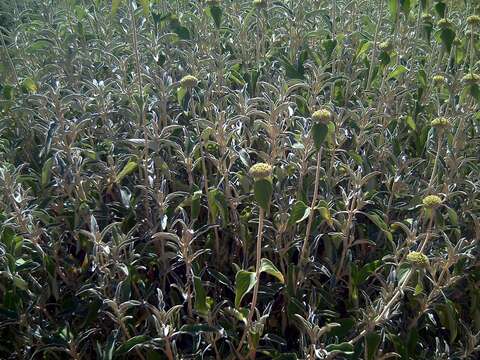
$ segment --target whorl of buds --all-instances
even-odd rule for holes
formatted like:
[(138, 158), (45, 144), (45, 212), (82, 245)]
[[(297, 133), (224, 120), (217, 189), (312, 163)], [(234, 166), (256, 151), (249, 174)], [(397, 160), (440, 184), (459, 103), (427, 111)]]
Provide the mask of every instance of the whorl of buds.
[(180, 81), (180, 85), (185, 88), (187, 89), (191, 89), (197, 86), (198, 84), (198, 80), (195, 76), (191, 75), (185, 75)]
[(480, 82), (480, 75), (473, 73), (469, 73), (462, 77), (462, 82), (467, 85), (472, 85), (476, 84)]
[(435, 195), (429, 195), (425, 197), (424, 197), (422, 201), (423, 205), (427, 208), (433, 208), (441, 204), (442, 202), (441, 198), (439, 196)]
[(257, 163), (250, 167), (249, 174), (256, 180), (264, 179), (269, 177), (272, 173), (272, 166), (268, 164), (264, 163)]
[(421, 268), (425, 268), (429, 265), (429, 261), (427, 256), (420, 252), (414, 251), (413, 251), (408, 254), (406, 258), (408, 262), (414, 266)]
[(428, 14), (423, 14), (422, 17), (423, 22), (432, 22), (433, 18), (432, 15), (431, 15), (427, 13)]
[(478, 15), (472, 15), (467, 18), (467, 24), (471, 25), (472, 26), (478, 26), (480, 23), (480, 16)]
[(316, 111), (312, 114), (312, 118), (314, 122), (324, 123), (328, 123), (333, 117), (332, 113), (327, 109), (321, 109)]
[(437, 75), (433, 76), (433, 82), (435, 86), (442, 86), (445, 82), (445, 77), (442, 75)]
[(448, 28), (453, 26), (453, 24), (450, 20), (443, 18), (437, 22), (437, 26), (441, 28)]
[(431, 125), (432, 127), (441, 128), (446, 128), (450, 126), (450, 123), (448, 119), (444, 117), (439, 117), (437, 118), (436, 118), (431, 121)]
[(386, 41), (380, 43), (379, 45), (379, 49), (382, 51), (389, 52), (393, 50), (393, 45), (391, 41), (390, 40), (386, 40)]
[(265, 0), (253, 0), (253, 5), (257, 8), (265, 8), (267, 5), (267, 1)]

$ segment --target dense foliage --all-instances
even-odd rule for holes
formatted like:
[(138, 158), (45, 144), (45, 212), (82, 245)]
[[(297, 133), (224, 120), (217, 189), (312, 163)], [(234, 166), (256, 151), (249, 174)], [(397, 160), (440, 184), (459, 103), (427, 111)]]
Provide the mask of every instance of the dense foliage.
[(314, 359), (478, 359), (480, 355), (480, 110), (480, 4), (474, 0), (201, 0), (0, 0), (0, 359)]

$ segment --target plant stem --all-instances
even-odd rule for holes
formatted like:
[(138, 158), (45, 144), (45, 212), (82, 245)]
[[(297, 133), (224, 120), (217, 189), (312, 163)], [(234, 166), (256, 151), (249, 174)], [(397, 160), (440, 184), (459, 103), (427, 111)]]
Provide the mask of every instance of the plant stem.
[(256, 281), (254, 286), (252, 299), (250, 308), (247, 319), (247, 323), (245, 327), (244, 331), (237, 348), (237, 352), (239, 352), (241, 348), (249, 330), (252, 321), (256, 306), (258, 295), (260, 280), (261, 251), (261, 247), (262, 241), (265, 211), (261, 206), (259, 212), (259, 219), (257, 236), (256, 249), (256, 272), (255, 277)]
[(18, 84), (16, 85), (20, 85), (19, 79), (14, 64), (10, 55), (4, 39), (3, 31), (0, 28), (0, 39), (3, 47), (6, 54), (7, 59), (8, 58), (11, 69), (14, 76), (15, 82)]
[(442, 130), (439, 134), (437, 148), (437, 150), (435, 158), (431, 175), (429, 182), (428, 189), (431, 189), (433, 185), (435, 178), (436, 169), (438, 165), (439, 158), (441, 150), (441, 146), (443, 142), (443, 132)]
[[(384, 320), (385, 316), (390, 309), (395, 303), (402, 294), (404, 289), (415, 272), (412, 268), (399, 287), (396, 288), (391, 298), (388, 302), (383, 308), (379, 315), (375, 319), (372, 325), (372, 329), (373, 328), (378, 325)], [(417, 251), (423, 254), (423, 251), (430, 238), (432, 232), (433, 218), (433, 213), (430, 217), (429, 224), (427, 230), (426, 236), (424, 240), (419, 246)], [(368, 333), (368, 329), (364, 329), (355, 337), (348, 342), (352, 344), (355, 343)]]
[(374, 39), (372, 54), (368, 76), (367, 81), (366, 90), (369, 90), (371, 84), (376, 57), (378, 37), (379, 31), (382, 23), (383, 15), (382, 17), (383, 11), (383, 7), (384, 3), (382, 0), (380, 3), (380, 9), (375, 32)]
[(302, 248), (298, 264), (300, 268), (303, 265), (304, 261), (309, 255), (309, 249), (308, 245), (312, 226), (314, 217), (314, 209), (317, 201), (319, 184), (320, 176), (321, 163), (322, 151), (322, 147), (317, 154), (317, 159), (315, 180), (313, 197), (311, 202), (310, 211), (307, 224), (305, 238)]
[(145, 120), (145, 110), (143, 88), (139, 54), (138, 47), (138, 42), (136, 24), (135, 15), (130, 0), (128, 0), (128, 8), (131, 20), (132, 38), (132, 45), (134, 54), (136, 74), (137, 74), (138, 87), (139, 95), (141, 100), (140, 115), (140, 124), (139, 124), (144, 136), (143, 163), (144, 180), (143, 199), (143, 203), (145, 214), (145, 218), (148, 223), (150, 211), (148, 197), (148, 189), (149, 185), (148, 178), (148, 158), (149, 154), (148, 147), (148, 135)]

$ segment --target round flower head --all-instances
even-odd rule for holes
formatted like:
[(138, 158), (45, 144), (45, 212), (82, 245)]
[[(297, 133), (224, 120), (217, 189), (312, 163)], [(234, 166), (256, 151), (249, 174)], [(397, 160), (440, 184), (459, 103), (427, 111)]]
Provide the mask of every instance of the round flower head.
[(389, 40), (387, 40), (379, 44), (379, 49), (383, 51), (388, 52), (392, 51), (393, 47), (392, 42)]
[(198, 84), (198, 80), (195, 76), (189, 75), (185, 75), (180, 81), (180, 85), (185, 88), (190, 89), (194, 88)]
[(472, 26), (476, 26), (480, 25), (480, 16), (478, 15), (472, 15), (467, 18), (467, 23)]
[(441, 19), (437, 22), (437, 26), (441, 28), (447, 28), (452, 27), (453, 23), (449, 20), (444, 18), (442, 19)]
[(250, 167), (249, 174), (256, 180), (268, 178), (272, 173), (272, 166), (268, 164), (264, 163), (257, 163)]
[(422, 201), (424, 206), (428, 208), (432, 208), (437, 206), (441, 204), (442, 202), (441, 198), (439, 196), (435, 195), (429, 195), (425, 197), (424, 197)]
[(428, 257), (422, 253), (416, 251), (412, 251), (406, 257), (408, 262), (414, 266), (421, 268), (424, 268), (428, 266), (429, 262)]
[(459, 37), (455, 37), (455, 39), (453, 41), (453, 45), (457, 46), (461, 46), (462, 42), (460, 38)]
[(312, 115), (312, 119), (316, 122), (324, 123), (328, 123), (333, 117), (332, 113), (327, 109), (322, 109), (315, 111)]
[(431, 125), (432, 127), (441, 128), (445, 128), (450, 126), (450, 123), (448, 119), (444, 117), (439, 117), (437, 118), (436, 118), (431, 121)]
[(428, 14), (423, 14), (422, 16), (422, 20), (425, 22), (432, 22), (433, 18), (432, 15)]
[(480, 75), (473, 73), (468, 73), (470, 74), (466, 74), (462, 79), (462, 82), (468, 85), (473, 85), (480, 82)]
[(265, 8), (267, 5), (267, 1), (265, 0), (253, 0), (253, 5), (258, 8)]
[(433, 76), (433, 81), (435, 85), (436, 86), (440, 86), (444, 84), (445, 82), (445, 77), (442, 75), (437, 75)]

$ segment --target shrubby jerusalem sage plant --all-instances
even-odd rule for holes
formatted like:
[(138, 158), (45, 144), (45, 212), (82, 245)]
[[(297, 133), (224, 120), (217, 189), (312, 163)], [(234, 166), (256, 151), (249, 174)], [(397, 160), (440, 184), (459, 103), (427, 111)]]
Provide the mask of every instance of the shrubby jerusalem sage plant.
[(198, 359), (476, 359), (480, 357), (479, 263), (480, 205), (480, 107), (480, 4), (476, 1), (204, 0), (200, 1), (132, 0), (72, 0), (66, 1), (0, 0), (0, 359), (8, 359)]

